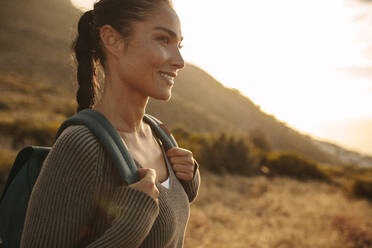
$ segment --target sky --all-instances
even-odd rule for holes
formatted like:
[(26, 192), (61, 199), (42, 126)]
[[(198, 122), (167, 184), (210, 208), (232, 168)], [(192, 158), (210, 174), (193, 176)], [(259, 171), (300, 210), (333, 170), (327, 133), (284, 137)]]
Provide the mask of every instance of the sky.
[[(227, 87), (236, 88), (255, 102), (261, 109), (300, 131), (322, 139), (332, 141), (352, 149), (372, 154), (372, 143), (359, 142), (355, 133), (344, 134), (354, 130), (357, 122), (365, 123), (372, 120), (372, 0), (268, 0), (264, 1), (242, 0), (173, 0), (177, 12), (181, 20), (182, 31), (184, 38), (182, 53), (185, 60), (202, 68)], [(92, 0), (71, 0), (86, 9), (92, 8)], [(344, 129), (352, 124), (354, 129)], [(368, 135), (361, 133), (362, 138)]]

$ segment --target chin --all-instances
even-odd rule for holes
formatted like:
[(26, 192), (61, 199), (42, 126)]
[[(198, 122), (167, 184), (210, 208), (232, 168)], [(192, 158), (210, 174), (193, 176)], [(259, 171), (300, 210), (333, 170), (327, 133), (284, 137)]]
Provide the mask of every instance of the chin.
[(158, 99), (161, 100), (168, 102), (171, 98), (171, 94), (168, 95), (163, 97), (164, 98)]
[(165, 101), (167, 102), (171, 99), (171, 95), (172, 95), (170, 91), (169, 92), (165, 92), (161, 94), (156, 95), (156, 96), (154, 95), (151, 97), (157, 100)]

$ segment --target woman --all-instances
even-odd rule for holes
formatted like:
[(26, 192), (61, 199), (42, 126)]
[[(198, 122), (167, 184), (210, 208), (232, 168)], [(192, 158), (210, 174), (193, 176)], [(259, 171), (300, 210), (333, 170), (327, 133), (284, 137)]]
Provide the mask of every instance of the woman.
[[(147, 124), (142, 121), (149, 97), (167, 101), (171, 96), (171, 89), (178, 70), (183, 69), (184, 63), (179, 51), (182, 38), (179, 20), (169, 0), (102, 0), (94, 5), (94, 10), (83, 14), (78, 25), (78, 36), (73, 45), (78, 65), (77, 72), (79, 87), (77, 93), (78, 111), (87, 108), (92, 108), (104, 114), (117, 130), (139, 167), (140, 181), (130, 185), (124, 183), (102, 147), (91, 132), (85, 126), (74, 126), (67, 128), (57, 140), (47, 158), (31, 195), (21, 242), (21, 247), (152, 247), (182, 247), (189, 214), (189, 203), (196, 197), (200, 178), (197, 164), (190, 151), (180, 148), (173, 148), (165, 152)], [(97, 63), (102, 66), (105, 76), (103, 92), (97, 101), (97, 88), (96, 67)]]

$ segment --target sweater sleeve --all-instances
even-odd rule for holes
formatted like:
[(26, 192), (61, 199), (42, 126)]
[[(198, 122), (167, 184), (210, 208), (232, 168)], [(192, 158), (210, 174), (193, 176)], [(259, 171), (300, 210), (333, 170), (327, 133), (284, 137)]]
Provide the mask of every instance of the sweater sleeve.
[[(102, 180), (97, 172), (104, 155), (103, 147), (98, 142), (93, 134), (85, 126), (74, 126), (66, 129), (59, 138), (44, 163), (38, 179), (33, 189), (29, 203), (20, 247), (34, 248), (53, 247), (80, 247), (97, 211), (99, 184)], [(88, 245), (88, 247), (137, 247), (147, 235), (159, 211), (157, 204), (151, 197), (140, 191), (124, 186), (115, 188), (110, 205), (114, 215), (112, 223), (108, 230), (100, 237)]]
[(89, 248), (97, 248), (106, 247), (110, 248), (125, 247), (139, 247), (150, 231), (155, 220), (159, 212), (158, 206), (154, 199), (145, 193), (136, 189), (124, 186), (115, 189), (112, 200), (110, 203), (109, 211), (110, 215), (113, 215), (113, 222), (109, 229), (107, 229), (103, 235), (87, 246)]
[(194, 172), (193, 179), (189, 181), (180, 180), (184, 188), (187, 195), (188, 195), (189, 200), (190, 204), (197, 196), (200, 185), (200, 178), (199, 165), (197, 161), (195, 160), (194, 159), (195, 168)]

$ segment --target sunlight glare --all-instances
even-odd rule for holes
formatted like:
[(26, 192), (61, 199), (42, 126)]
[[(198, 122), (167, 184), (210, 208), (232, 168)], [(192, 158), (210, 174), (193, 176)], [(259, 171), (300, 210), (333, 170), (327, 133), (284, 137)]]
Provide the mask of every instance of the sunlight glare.
[(339, 68), (360, 67), (370, 66), (372, 62), (364, 56), (368, 43), (361, 42), (361, 33), (364, 23), (354, 21), (362, 14), (362, 9), (352, 5), (346, 0), (312, 1), (296, 0), (274, 1), (243, 1), (235, 0), (228, 2), (207, 0), (201, 1), (192, 0), (184, 1), (175, 1), (175, 7), (181, 19), (185, 41), (184, 55), (185, 59), (199, 65), (227, 86), (236, 88), (249, 97), (265, 111), (272, 114), (300, 130), (310, 132), (313, 122), (326, 122), (332, 120), (341, 120), (367, 116), (372, 117), (372, 110), (366, 106), (372, 106), (372, 97), (360, 89), (359, 85), (367, 82), (337, 73)]
[(88, 10), (93, 9), (93, 6), (95, 2), (95, 0), (71, 0), (71, 3), (77, 8), (83, 11), (87, 11)]
[[(316, 135), (321, 126), (333, 121), (344, 121), (363, 118), (372, 120), (372, 86), (370, 78), (362, 77), (358, 78), (354, 75), (344, 73), (343, 68), (372, 68), (372, 32), (369, 32), (372, 22), (372, 6), (362, 6), (357, 1), (343, 0), (285, 0), (281, 1), (273, 0), (264, 1), (240, 0), (223, 1), (209, 0), (174, 0), (175, 8), (181, 20), (185, 46), (181, 52), (185, 60), (199, 66), (225, 85), (239, 90), (260, 106), (262, 110), (277, 117), (296, 129)], [(84, 10), (92, 9), (94, 0), (71, 0), (74, 5)]]

